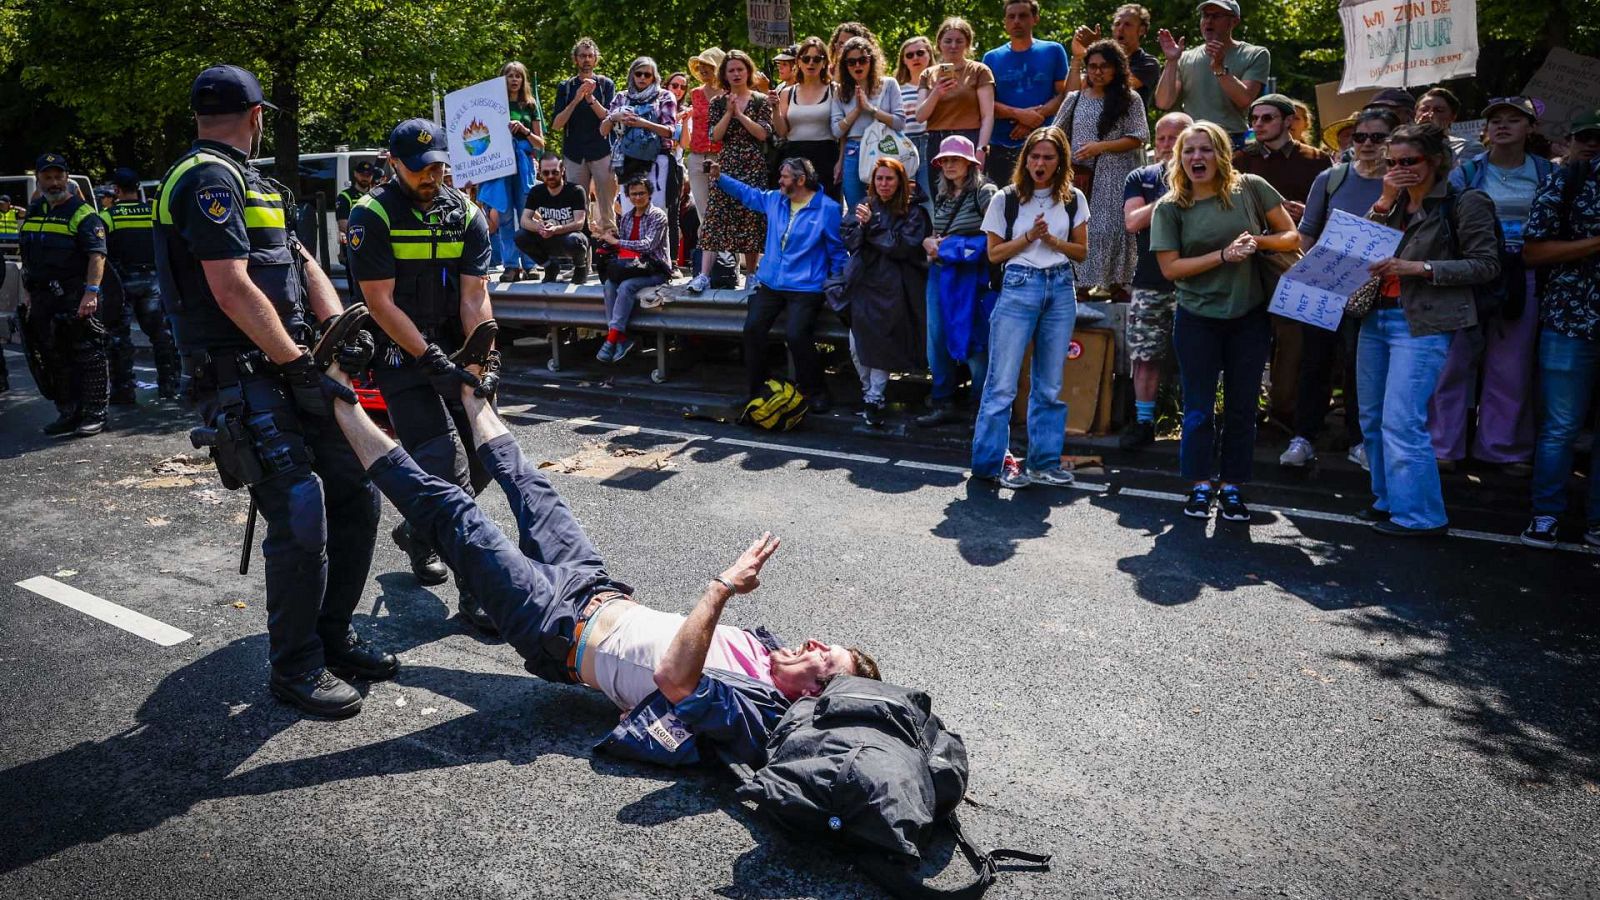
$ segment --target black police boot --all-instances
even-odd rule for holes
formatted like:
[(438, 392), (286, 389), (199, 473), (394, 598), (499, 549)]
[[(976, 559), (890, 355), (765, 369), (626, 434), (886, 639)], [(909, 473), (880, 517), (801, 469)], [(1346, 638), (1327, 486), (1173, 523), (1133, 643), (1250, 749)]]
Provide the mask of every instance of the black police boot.
[(402, 521), (393, 529), (391, 536), (397, 546), (409, 556), (412, 571), (420, 583), (426, 586), (432, 586), (442, 584), (448, 580), (448, 570), (436, 552), (429, 546), (413, 541), (408, 523)]
[(487, 636), (494, 637), (499, 635), (499, 629), (475, 597), (469, 592), (463, 589), (460, 594), (458, 602), (458, 613), (470, 624), (479, 631)]
[(44, 426), (42, 430), (45, 435), (53, 437), (65, 436), (73, 433), (79, 424), (80, 418), (78, 411), (73, 406), (58, 406), (58, 418)]
[(355, 715), (361, 709), (363, 697), (356, 689), (322, 666), (299, 675), (285, 676), (275, 672), (270, 676), (269, 687), (272, 694), (281, 700), (310, 714), (333, 718), (343, 718)]
[(158, 390), (158, 397), (162, 400), (174, 400), (179, 399), (181, 379), (175, 375), (169, 378), (164, 377), (159, 381)]
[(106, 422), (106, 412), (104, 408), (85, 410), (73, 431), (74, 436), (92, 436), (98, 434), (104, 429)]
[(376, 646), (350, 631), (342, 640), (324, 642), (324, 656), (328, 670), (346, 680), (360, 679), (370, 681), (386, 680), (395, 676), (399, 669), (399, 663), (395, 655)]

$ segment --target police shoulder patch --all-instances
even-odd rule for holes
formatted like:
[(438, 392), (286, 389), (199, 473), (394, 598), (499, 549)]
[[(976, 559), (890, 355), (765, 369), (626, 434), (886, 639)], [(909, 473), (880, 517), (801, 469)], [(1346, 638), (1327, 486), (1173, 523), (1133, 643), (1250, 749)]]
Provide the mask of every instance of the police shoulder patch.
[(347, 230), (347, 238), (348, 244), (351, 249), (359, 249), (364, 241), (365, 226), (350, 226)]
[(237, 204), (235, 193), (229, 187), (205, 187), (195, 192), (196, 201), (202, 214), (210, 220), (218, 224), (226, 222)]

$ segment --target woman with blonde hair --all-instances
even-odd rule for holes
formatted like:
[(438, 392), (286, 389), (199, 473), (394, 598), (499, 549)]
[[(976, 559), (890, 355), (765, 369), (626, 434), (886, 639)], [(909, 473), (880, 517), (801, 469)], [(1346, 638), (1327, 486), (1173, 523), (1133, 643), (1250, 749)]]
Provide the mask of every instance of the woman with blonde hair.
[[(1177, 302), (1172, 341), (1180, 370), (1184, 407), (1179, 470), (1193, 484), (1182, 512), (1192, 518), (1206, 519), (1215, 500), (1221, 519), (1243, 523), (1251, 519), (1239, 489), (1251, 476), (1256, 429), (1257, 400), (1270, 343), (1268, 263), (1256, 257), (1261, 251), (1286, 252), (1299, 250), (1299, 236), (1279, 194), (1263, 178), (1234, 170), (1230, 136), (1217, 124), (1198, 121), (1179, 134), (1168, 169), (1169, 193), (1158, 201), (1152, 215), (1150, 245), (1164, 276), (1175, 283)], [(1214, 408), (1220, 374), (1223, 394), (1223, 428), (1219, 469)]]
[[(935, 41), (939, 62), (924, 72), (918, 85), (919, 106), (916, 115), (927, 127), (927, 147), (941, 148), (945, 139), (958, 135), (973, 143), (980, 168), (986, 159), (986, 150), (994, 124), (994, 75), (987, 65), (967, 57), (975, 40), (974, 30), (967, 20), (951, 16), (943, 21), (936, 32)], [(937, 170), (924, 156), (922, 177), (930, 194), (938, 194), (934, 181), (938, 180)]]
[(903, 132), (918, 150), (919, 168), (909, 174), (927, 195), (931, 196), (932, 189), (928, 181), (928, 157), (930, 156), (926, 123), (917, 117), (919, 102), (918, 87), (924, 74), (932, 65), (934, 53), (932, 42), (924, 36), (916, 35), (904, 40), (900, 47), (894, 77), (899, 87), (905, 125)]

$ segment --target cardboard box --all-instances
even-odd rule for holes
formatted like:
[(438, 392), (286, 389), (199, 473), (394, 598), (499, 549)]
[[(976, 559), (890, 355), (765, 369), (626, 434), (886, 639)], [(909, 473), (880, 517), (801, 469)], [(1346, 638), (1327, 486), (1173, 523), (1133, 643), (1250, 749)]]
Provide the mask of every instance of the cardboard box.
[[(1107, 433), (1110, 429), (1112, 412), (1112, 379), (1115, 356), (1115, 333), (1111, 329), (1075, 329), (1064, 370), (1061, 397), (1068, 405), (1066, 433), (1078, 435)], [(1011, 419), (1014, 424), (1025, 424), (1031, 380), (1032, 347), (1024, 357)]]

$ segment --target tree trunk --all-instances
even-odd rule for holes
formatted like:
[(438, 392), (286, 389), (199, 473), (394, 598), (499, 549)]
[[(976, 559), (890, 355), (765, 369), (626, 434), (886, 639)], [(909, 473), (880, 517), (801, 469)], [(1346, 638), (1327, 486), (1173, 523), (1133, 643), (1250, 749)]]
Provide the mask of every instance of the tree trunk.
[(280, 58), (271, 64), (272, 87), (271, 100), (280, 110), (274, 115), (268, 112), (274, 139), (276, 179), (289, 187), (297, 199), (302, 198), (298, 161), (300, 150), (300, 97), (297, 86), (298, 58)]

